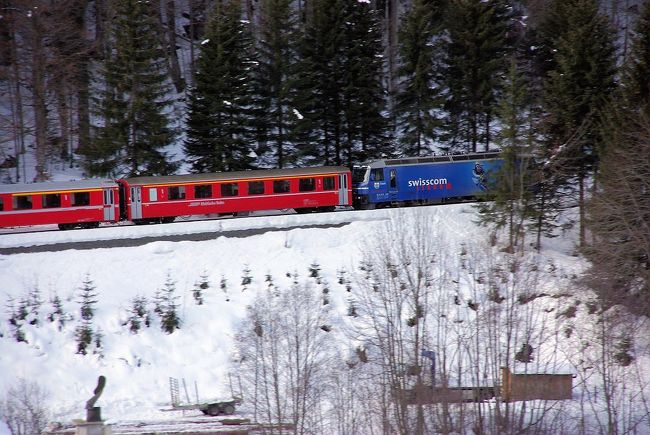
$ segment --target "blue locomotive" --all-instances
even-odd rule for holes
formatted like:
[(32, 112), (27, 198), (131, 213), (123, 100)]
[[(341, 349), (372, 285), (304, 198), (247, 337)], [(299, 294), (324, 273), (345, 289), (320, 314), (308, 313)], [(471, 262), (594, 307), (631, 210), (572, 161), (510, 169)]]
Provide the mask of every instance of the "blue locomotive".
[(488, 190), (489, 183), (504, 162), (498, 152), (486, 152), (466, 154), (379, 160), (353, 168), (352, 184), (354, 209), (371, 209), (397, 205), (428, 204), (475, 199)]

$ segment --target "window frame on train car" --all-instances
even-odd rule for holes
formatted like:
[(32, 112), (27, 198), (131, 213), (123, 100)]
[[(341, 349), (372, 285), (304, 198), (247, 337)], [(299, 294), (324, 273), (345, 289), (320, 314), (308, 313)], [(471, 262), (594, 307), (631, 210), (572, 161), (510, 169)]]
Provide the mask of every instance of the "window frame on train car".
[(298, 191), (301, 192), (308, 192), (315, 191), (316, 189), (316, 179), (312, 177), (308, 178), (300, 178), (298, 182)]
[(276, 194), (284, 194), (291, 193), (291, 185), (290, 180), (286, 179), (276, 179), (278, 180), (273, 180), (273, 193)]
[(33, 195), (14, 195), (13, 198), (13, 210), (29, 210), (33, 209)]
[(60, 208), (61, 206), (61, 194), (59, 193), (52, 193), (48, 194), (43, 194), (42, 197), (42, 208)]
[(352, 173), (352, 183), (354, 184), (365, 183), (369, 181), (370, 167), (366, 166), (354, 166)]
[(373, 168), (371, 171), (370, 179), (371, 181), (380, 182), (385, 180), (384, 172), (384, 168)]
[(186, 197), (186, 191), (185, 186), (169, 186), (168, 189), (168, 199), (173, 201), (178, 200), (184, 200)]
[(197, 199), (201, 199), (212, 198), (213, 194), (213, 191), (212, 184), (196, 184), (198, 185), (194, 185), (194, 198)]
[(326, 176), (328, 177), (323, 177), (323, 190), (328, 190), (326, 191), (332, 190), (336, 190), (336, 177), (334, 176)]
[(228, 183), (221, 183), (220, 186), (220, 193), (222, 197), (235, 197), (239, 195), (239, 183), (237, 182), (230, 182)]
[(265, 192), (265, 185), (264, 181), (250, 181), (246, 184), (248, 184), (248, 195), (263, 195)]
[(86, 206), (90, 205), (90, 192), (86, 191), (81, 191), (83, 192), (72, 192), (71, 195), (71, 206)]
[[(158, 188), (154, 187), (148, 189), (149, 195), (149, 201), (152, 202), (157, 202), (158, 200)], [(104, 201), (106, 205), (106, 194)]]

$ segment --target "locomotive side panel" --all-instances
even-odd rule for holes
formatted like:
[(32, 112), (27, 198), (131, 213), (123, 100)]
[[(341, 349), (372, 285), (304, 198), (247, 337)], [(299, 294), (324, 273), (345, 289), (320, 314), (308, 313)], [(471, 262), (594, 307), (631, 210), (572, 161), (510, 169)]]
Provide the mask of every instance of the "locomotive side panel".
[(388, 168), (389, 174), (394, 171), (397, 179), (397, 201), (425, 201), (440, 202), (445, 199), (456, 198), (471, 198), (479, 196), (488, 191), (490, 182), (494, 180), (494, 175), (501, 165), (501, 161), (495, 160), (475, 160), (471, 161), (447, 163), (438, 163), (424, 166), (409, 166)]
[(418, 203), (438, 203), (450, 200), (473, 199), (487, 192), (491, 181), (503, 163), (494, 153), (417, 159), (385, 160), (373, 162), (365, 166), (355, 168), (353, 192), (355, 207), (362, 208), (371, 208), (388, 205)]

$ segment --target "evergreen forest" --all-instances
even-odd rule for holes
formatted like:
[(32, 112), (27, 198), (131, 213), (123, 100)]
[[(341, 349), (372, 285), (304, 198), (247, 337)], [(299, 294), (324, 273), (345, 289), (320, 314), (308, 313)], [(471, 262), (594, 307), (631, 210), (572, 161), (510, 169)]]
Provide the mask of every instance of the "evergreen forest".
[(573, 225), (579, 225), (579, 247), (593, 264), (588, 280), (606, 302), (624, 303), (639, 314), (650, 315), (650, 83), (650, 1), (633, 0), (0, 0), (0, 175), (5, 183), (47, 181), (55, 168), (80, 168), (86, 177), (113, 177), (325, 165), (352, 165), (375, 158), (502, 150), (507, 165), (493, 189), (493, 201), (477, 205), (485, 224), (508, 229), (510, 250), (516, 250), (527, 230), (538, 237), (559, 234), (557, 215), (568, 209), (577, 210)]

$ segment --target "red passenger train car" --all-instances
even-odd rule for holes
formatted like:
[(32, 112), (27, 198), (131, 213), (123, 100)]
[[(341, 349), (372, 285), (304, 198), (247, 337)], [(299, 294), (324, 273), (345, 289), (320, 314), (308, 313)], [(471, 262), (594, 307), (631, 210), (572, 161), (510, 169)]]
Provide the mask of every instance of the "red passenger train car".
[(255, 211), (282, 209), (295, 209), (298, 213), (333, 210), (337, 206), (347, 206), (352, 204), (351, 178), (349, 169), (344, 167), (316, 167), (306, 168), (260, 170), (199, 174), (127, 178), (119, 180), (122, 219), (137, 223), (160, 222), (172, 222), (176, 216), (215, 214), (226, 214)]
[(104, 222), (130, 221), (137, 224), (145, 223), (172, 222), (177, 216), (191, 216), (285, 209), (294, 209), (299, 213), (334, 210), (336, 206), (352, 206), (351, 172), (346, 167), (315, 167), (181, 175), (124, 178), (115, 181), (95, 180), (25, 184), (0, 185), (0, 227), (10, 227), (57, 224), (61, 230), (77, 227), (93, 228)]
[(79, 181), (0, 185), (0, 227), (9, 227), (56, 224), (61, 229), (68, 229), (76, 227), (89, 228), (97, 227), (101, 222), (116, 222), (119, 218), (118, 184), (112, 181), (102, 180), (84, 180)]

